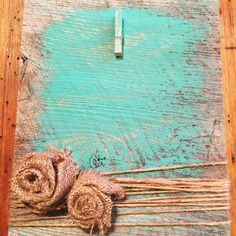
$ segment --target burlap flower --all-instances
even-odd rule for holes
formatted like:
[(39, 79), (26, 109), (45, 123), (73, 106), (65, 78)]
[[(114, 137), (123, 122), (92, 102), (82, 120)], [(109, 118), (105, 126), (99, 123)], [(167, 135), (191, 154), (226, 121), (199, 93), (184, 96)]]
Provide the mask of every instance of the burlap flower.
[(106, 178), (101, 176), (100, 174), (89, 169), (81, 172), (72, 189), (68, 197), (67, 203), (68, 211), (74, 222), (78, 224), (81, 228), (86, 229), (92, 230), (94, 226), (98, 227), (100, 235), (104, 235), (107, 231), (111, 224), (111, 217), (113, 202), (111, 199), (111, 195), (119, 199), (123, 198), (125, 195), (123, 188), (116, 184), (111, 182)]
[(73, 184), (76, 179), (77, 170), (76, 166), (69, 153), (65, 151), (49, 150), (44, 152), (34, 153), (29, 154), (23, 158), (21, 162), (16, 168), (13, 172), (12, 180), (11, 185), (11, 189), (12, 193), (16, 199), (32, 209), (35, 212), (46, 212), (60, 207), (68, 194)]

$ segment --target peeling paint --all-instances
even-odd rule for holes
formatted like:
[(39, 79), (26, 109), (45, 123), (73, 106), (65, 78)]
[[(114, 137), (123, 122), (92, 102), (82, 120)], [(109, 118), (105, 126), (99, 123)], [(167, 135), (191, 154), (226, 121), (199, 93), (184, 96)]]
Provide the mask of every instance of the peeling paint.
[[(215, 111), (221, 104), (210, 100), (208, 95), (201, 92), (206, 86), (207, 74), (203, 77), (202, 72), (204, 68), (192, 54), (198, 53), (198, 46), (205, 43), (209, 36), (211, 29), (209, 22), (193, 22), (186, 19), (166, 15), (160, 10), (124, 9), (124, 56), (123, 60), (117, 60), (113, 55), (114, 39), (114, 8), (94, 10), (75, 10), (68, 12), (64, 20), (54, 22), (47, 28), (42, 36), (43, 49), (49, 55), (44, 65), (44, 70), (49, 72), (49, 76), (44, 81), (46, 88), (42, 94), (42, 103), (45, 109), (40, 115), (39, 122), (45, 130), (40, 144), (34, 144), (37, 150), (45, 149), (48, 144), (56, 146), (70, 146), (74, 153), (74, 157), (78, 163), (85, 167), (91, 167), (89, 158), (98, 150), (100, 155), (106, 157), (104, 164), (100, 166), (99, 170), (110, 170), (109, 159), (116, 163), (113, 169), (121, 169), (145, 167), (183, 163), (194, 163), (203, 161), (208, 159), (215, 160), (222, 158), (222, 147), (216, 152), (214, 148), (217, 141), (221, 136), (211, 136), (213, 123), (209, 126), (205, 125), (206, 120), (222, 120), (222, 115)], [(210, 103), (212, 109), (208, 114), (203, 109)], [(190, 174), (185, 170), (184, 174)]]

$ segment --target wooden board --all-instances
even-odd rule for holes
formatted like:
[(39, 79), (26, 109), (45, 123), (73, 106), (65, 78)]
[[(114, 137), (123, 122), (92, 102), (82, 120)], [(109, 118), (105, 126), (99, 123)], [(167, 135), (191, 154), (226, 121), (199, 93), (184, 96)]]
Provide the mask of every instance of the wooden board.
[[(26, 0), (23, 45), (21, 92), (19, 100), (19, 109), (16, 152), (17, 160), (22, 154), (35, 150), (43, 150), (49, 145), (58, 147), (67, 146), (71, 147), (74, 153), (73, 157), (81, 167), (90, 167), (102, 171), (120, 170), (167, 165), (219, 161), (224, 160), (223, 104), (220, 73), (218, 2), (209, 0), (187, 1), (178, 0), (170, 2), (162, 0), (150, 1), (109, 2), (57, 1), (57, 5), (52, 1)], [(115, 235), (123, 232), (135, 235), (139, 232), (152, 235), (227, 235), (229, 231), (228, 225), (209, 227), (172, 227), (127, 229), (116, 229), (110, 234)], [(114, 56), (114, 18), (116, 5), (123, 6), (124, 32), (124, 58), (117, 60)], [(211, 168), (207, 169), (161, 172), (155, 175), (167, 177), (218, 177), (223, 178), (227, 176), (226, 168)], [(157, 216), (160, 221), (181, 220), (227, 220), (227, 210), (213, 213), (168, 215)], [(31, 234), (61, 235), (67, 233), (73, 234), (78, 230), (65, 228), (56, 230), (38, 227), (36, 228), (11, 228), (11, 234), (33, 235)], [(133, 217), (134, 221), (158, 219), (146, 216), (141, 218)]]
[(8, 199), (9, 185), (12, 167), (14, 144), (14, 136), (16, 125), (16, 109), (18, 85), (19, 65), (22, 19), (23, 1), (19, 0), (16, 1), (11, 0), (7, 1), (0, 1), (0, 67), (0, 191), (1, 195), (0, 206), (0, 227), (1, 235), (3, 236), (7, 235), (8, 227)]
[[(218, 23), (216, 11), (214, 17), (210, 22), (204, 21), (203, 17), (198, 11), (203, 11), (207, 18), (212, 9), (203, 4), (200, 10), (193, 9), (193, 20), (178, 17), (179, 12), (171, 7), (169, 13), (165, 8), (167, 4), (161, 1), (157, 9), (146, 10), (131, 8), (123, 11), (125, 23), (124, 30), (126, 41), (124, 48), (126, 56), (121, 60), (117, 60), (113, 55), (114, 37), (114, 24), (115, 8), (101, 9), (73, 10), (66, 13), (60, 12), (52, 14), (56, 19), (64, 15), (65, 19), (47, 23), (48, 27), (41, 29), (43, 22), (34, 30), (30, 26), (32, 20), (26, 21), (25, 35), (29, 27), (33, 32), (39, 30), (37, 38), (33, 33), (25, 39), (25, 53), (27, 57), (37, 52), (38, 57), (31, 63), (31, 67), (37, 64), (37, 68), (28, 69), (38, 73), (37, 78), (30, 75), (24, 78), (27, 86), (22, 94), (23, 99), (19, 103), (19, 112), (22, 117), (18, 132), (22, 139), (31, 142), (29, 149), (21, 151), (40, 150), (45, 149), (49, 144), (56, 147), (68, 146), (73, 149), (75, 159), (84, 167), (95, 167), (101, 171), (132, 168), (147, 167), (158, 165), (224, 160), (223, 115), (222, 96), (219, 60), (219, 36), (216, 29)], [(49, 14), (53, 13), (47, 2), (42, 11)], [(100, 156), (102, 160), (100, 164), (92, 163), (96, 156)], [(27, 8), (29, 12), (33, 11), (32, 6)], [(34, 100), (37, 106), (31, 106)], [(176, 7), (181, 7), (180, 1)], [(143, 44), (139, 50), (135, 49)], [(28, 101), (30, 105), (27, 111)]]
[(235, 26), (236, 22), (236, 1), (225, 1), (221, 0), (220, 3), (221, 34), (221, 44), (222, 66), (222, 75), (224, 91), (225, 122), (226, 132), (226, 155), (228, 162), (228, 170), (231, 181), (231, 235), (234, 236), (236, 235), (236, 165), (235, 161), (236, 139), (236, 122), (234, 118), (236, 110), (236, 95), (235, 91), (236, 85), (236, 68), (235, 64), (236, 60), (236, 30)]

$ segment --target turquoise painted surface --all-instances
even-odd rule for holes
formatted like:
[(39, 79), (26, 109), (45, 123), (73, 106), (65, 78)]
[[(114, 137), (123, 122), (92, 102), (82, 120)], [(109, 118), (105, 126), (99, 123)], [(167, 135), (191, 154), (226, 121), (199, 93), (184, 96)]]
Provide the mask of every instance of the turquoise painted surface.
[[(38, 116), (39, 131), (31, 123), (29, 128), (36, 133), (33, 145), (36, 150), (42, 150), (50, 144), (58, 147), (67, 146), (72, 148), (77, 162), (85, 167), (93, 167), (99, 170), (125, 169), (184, 163), (215, 161), (224, 159), (222, 98), (218, 47), (218, 2), (206, 0), (187, 0), (170, 1), (160, 0), (148, 5), (148, 1), (127, 1), (122, 3), (132, 5), (139, 4), (142, 9), (124, 9), (124, 58), (118, 61), (114, 55), (114, 23), (115, 9), (77, 10), (63, 12), (82, 1), (65, 1), (59, 5), (54, 1), (42, 1), (38, 4), (29, 0), (27, 6), (30, 17), (24, 25), (28, 26), (27, 31), (31, 40), (26, 40), (27, 55), (32, 63), (33, 70), (38, 76), (38, 84), (29, 68), (30, 84), (34, 84), (34, 90), (38, 96), (38, 100), (33, 96), (34, 102), (42, 108)], [(117, 228), (111, 231), (111, 235), (228, 235), (229, 227), (220, 225), (212, 227), (143, 227)], [(140, 215), (114, 217), (116, 222), (168, 222), (189, 221), (198, 222), (222, 220), (228, 220), (227, 211), (208, 211), (206, 212), (191, 212), (138, 216)], [(65, 228), (61, 227), (44, 227), (24, 228), (10, 228), (10, 234), (29, 235), (85, 235), (78, 227)], [(158, 173), (152, 175), (171, 176), (223, 177), (225, 171), (217, 168), (211, 169), (205, 168), (204, 171), (186, 170), (176, 172)], [(25, 108), (24, 124), (19, 126), (23, 138), (18, 141), (31, 140), (32, 134), (25, 136), (24, 131), (31, 119)], [(38, 31), (48, 19), (53, 19), (40, 37), (41, 45), (38, 45)], [(91, 8), (103, 7), (104, 0), (99, 7), (97, 1), (91, 1)], [(30, 152), (32, 147), (28, 145), (22, 152)], [(162, 9), (162, 11), (143, 9), (147, 7)], [(156, 208), (140, 208), (140, 210), (156, 210)], [(32, 22), (32, 13), (37, 20)]]
[[(208, 159), (215, 160), (221, 158), (221, 150), (217, 149), (217, 139), (213, 136), (218, 120), (222, 120), (221, 109), (221, 93), (209, 94), (208, 90), (218, 90), (218, 82), (212, 81), (211, 75), (217, 68), (218, 64), (214, 65), (206, 71), (201, 62), (201, 56), (198, 52), (200, 45), (205, 43), (208, 38), (211, 27), (209, 22), (192, 21), (179, 17), (168, 15), (161, 11), (130, 8), (123, 9), (124, 27), (124, 59), (116, 59), (114, 55), (114, 23), (115, 9), (111, 9), (81, 10), (76, 9), (67, 13), (64, 20), (54, 22), (47, 28), (42, 36), (42, 51), (49, 56), (43, 63), (43, 70), (46, 76), (43, 82), (44, 90), (37, 93), (44, 108), (39, 115), (38, 120), (42, 134), (41, 139), (34, 142), (35, 150), (45, 149), (48, 144), (59, 147), (71, 147), (74, 153), (74, 157), (79, 164), (85, 167), (93, 167), (100, 170), (124, 169), (183, 163), (191, 163), (202, 162)], [(186, 169), (182, 174), (190, 174)]]

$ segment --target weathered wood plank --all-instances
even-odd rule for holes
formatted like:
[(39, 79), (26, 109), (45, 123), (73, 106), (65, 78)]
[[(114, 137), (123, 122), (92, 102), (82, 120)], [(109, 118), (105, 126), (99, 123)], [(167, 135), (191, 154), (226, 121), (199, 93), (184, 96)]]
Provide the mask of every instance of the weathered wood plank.
[[(209, 29), (209, 34), (207, 40), (202, 40), (197, 47), (195, 51), (188, 51), (183, 56), (187, 62), (199, 63), (205, 68), (200, 74), (204, 77), (203, 85), (205, 86), (201, 88), (203, 94), (207, 94), (209, 103), (195, 99), (196, 104), (199, 104), (199, 108), (203, 112), (211, 110), (211, 116), (216, 118), (203, 117), (199, 121), (202, 125), (202, 120), (207, 120), (206, 127), (196, 126), (190, 127), (180, 126), (177, 130), (173, 129), (173, 140), (170, 135), (170, 141), (177, 142), (181, 141), (184, 144), (172, 150), (166, 150), (165, 153), (174, 153), (179, 151), (183, 152), (186, 151), (185, 147), (192, 146), (186, 141), (192, 141), (191, 138), (183, 138), (176, 139), (185, 129), (188, 136), (195, 131), (196, 138), (193, 137), (194, 147), (198, 149), (198, 154), (202, 159), (206, 158), (210, 160), (219, 159), (223, 159), (223, 118), (221, 114), (222, 109), (221, 92), (221, 84), (219, 74), (219, 62), (218, 25), (218, 5), (216, 1), (209, 0), (193, 1), (188, 1), (187, 5), (185, 1), (180, 0), (173, 2), (175, 3), (161, 0), (129, 1), (112, 1), (107, 6), (105, 1), (100, 1), (92, 2), (79, 0), (65, 2), (61, 0), (55, 4), (55, 1), (43, 1), (36, 0), (32, 1), (26, 1), (26, 5), (23, 41), (23, 52), (25, 57), (28, 58), (27, 69), (23, 80), (21, 84), (21, 92), (19, 102), (18, 136), (16, 149), (17, 153), (17, 157), (41, 145), (45, 140), (40, 140), (40, 135), (43, 130), (39, 128), (35, 118), (41, 108), (41, 103), (38, 102), (35, 90), (41, 90), (45, 88), (44, 77), (48, 77), (48, 71), (43, 71), (42, 66), (48, 53), (41, 49), (42, 45), (41, 36), (44, 31), (45, 27), (54, 21), (65, 17), (66, 12), (75, 6), (93, 8), (105, 8), (109, 5), (116, 5), (145, 8), (160, 10), (171, 16), (183, 18), (191, 22), (208, 22), (212, 30)], [(82, 134), (79, 142), (83, 142), (86, 137)], [(213, 110), (210, 101), (216, 102)], [(172, 93), (170, 96), (185, 96)], [(63, 140), (58, 140), (57, 144), (63, 144)], [(207, 131), (209, 134), (214, 130), (213, 136), (207, 134)], [(197, 59), (193, 62), (191, 55)], [(132, 162), (135, 169), (138, 165)], [(86, 154), (91, 156), (93, 151)], [(68, 141), (65, 141), (63, 145), (67, 145)], [(96, 147), (94, 147), (94, 153), (96, 153)], [(200, 148), (197, 143), (202, 144)], [(102, 150), (99, 154), (103, 155)], [(200, 137), (196, 136), (201, 133)], [(31, 146), (33, 141), (34, 147)], [(201, 142), (197, 142), (200, 138)], [(153, 138), (152, 142), (156, 141)], [(212, 140), (215, 145), (210, 141)]]
[(228, 161), (228, 170), (231, 181), (231, 227), (230, 231), (232, 236), (236, 236), (236, 160), (235, 162), (236, 154), (236, 93), (235, 91), (236, 87), (236, 0), (220, 0), (220, 8), (221, 30), (221, 46), (222, 68), (222, 74), (224, 93), (225, 122), (226, 146), (226, 157)]
[[(142, 235), (148, 235), (152, 236), (156, 235), (165, 236), (171, 236), (169, 235), (177, 236), (181, 235), (186, 236), (190, 235), (192, 236), (213, 235), (217, 235), (227, 236), (227, 233), (222, 233), (222, 226), (208, 228), (208, 230), (205, 230), (204, 227), (197, 227), (191, 226), (193, 227), (188, 227), (188, 233), (186, 233), (186, 227), (174, 227), (176, 228), (169, 227), (165, 227), (157, 228), (154, 232), (152, 228), (145, 227), (145, 228), (140, 227), (126, 228), (119, 228), (111, 231), (109, 235), (115, 236), (126, 235), (135, 235), (133, 236)], [(30, 235), (39, 236), (43, 235), (48, 236), (60, 236), (64, 235), (77, 236), (85, 236), (89, 235), (82, 231), (78, 228), (60, 227), (55, 228), (41, 227), (30, 227), (26, 228), (11, 228), (11, 236), (32, 236)], [(224, 228), (227, 229), (227, 227)]]
[[(49, 56), (43, 63), (43, 70), (49, 81), (44, 80), (45, 90), (38, 95), (45, 110), (39, 113), (38, 119), (42, 135), (38, 142), (32, 142), (37, 150), (45, 149), (50, 144), (59, 147), (63, 145), (72, 147), (75, 158), (79, 164), (85, 167), (92, 167), (100, 170), (140, 168), (160, 165), (192, 163), (211, 160), (217, 161), (223, 159), (223, 139), (221, 135), (223, 126), (222, 103), (220, 77), (217, 77), (218, 63), (213, 71), (209, 64), (207, 73), (205, 57), (212, 51), (212, 45), (204, 42), (209, 39), (210, 22), (189, 21), (180, 17), (170, 16), (164, 12), (155, 10), (123, 9), (123, 16), (126, 22), (124, 30), (125, 35), (125, 42), (124, 46), (126, 57), (121, 60), (116, 60), (113, 55), (114, 25), (114, 9), (110, 9), (69, 11), (65, 20), (53, 22), (44, 32), (41, 36), (44, 54)], [(216, 63), (214, 56), (208, 63)], [(76, 22), (75, 28), (69, 27)]]
[(9, 181), (11, 174), (13, 157), (14, 143), (14, 136), (16, 125), (16, 110), (18, 86), (18, 77), (20, 50), (21, 34), (21, 30), (23, 10), (23, 0), (11, 0), (7, 1), (1, 0), (0, 3), (0, 72), (0, 143), (0, 191), (1, 195), (0, 206), (0, 229), (3, 236), (7, 235), (8, 229), (8, 203)]
[[(187, 1), (183, 0), (167, 1), (163, 0), (125, 1), (109, 1), (57, 0), (26, 0), (26, 10), (24, 28), (23, 53), (28, 59), (27, 70), (23, 80), (19, 105), (19, 123), (17, 149), (17, 156), (35, 149), (40, 150), (46, 148), (48, 143), (54, 146), (72, 146), (75, 160), (84, 167), (92, 167), (102, 171), (120, 170), (174, 164), (181, 164), (224, 160), (222, 98), (220, 71), (219, 62), (218, 5), (215, 0)], [(146, 235), (228, 235), (228, 226), (184, 228), (176, 227), (125, 229), (116, 228), (110, 235), (135, 235), (141, 232)], [(139, 7), (124, 12), (125, 23), (125, 49), (126, 57), (122, 60), (115, 60), (114, 55), (114, 11), (109, 6), (120, 6)], [(61, 235), (66, 234), (75, 235), (77, 231), (84, 235), (79, 229), (39, 228), (11, 228), (11, 234), (28, 235)], [(200, 219), (215, 220), (227, 220), (227, 212), (216, 212), (210, 215), (206, 213), (199, 214), (159, 215), (160, 221)], [(224, 177), (226, 173), (225, 168), (210, 168), (199, 171), (160, 172), (164, 176), (189, 176), (194, 175), (199, 177), (216, 176)], [(133, 217), (134, 222), (148, 219), (144, 217)], [(122, 217), (122, 222), (132, 217)]]

